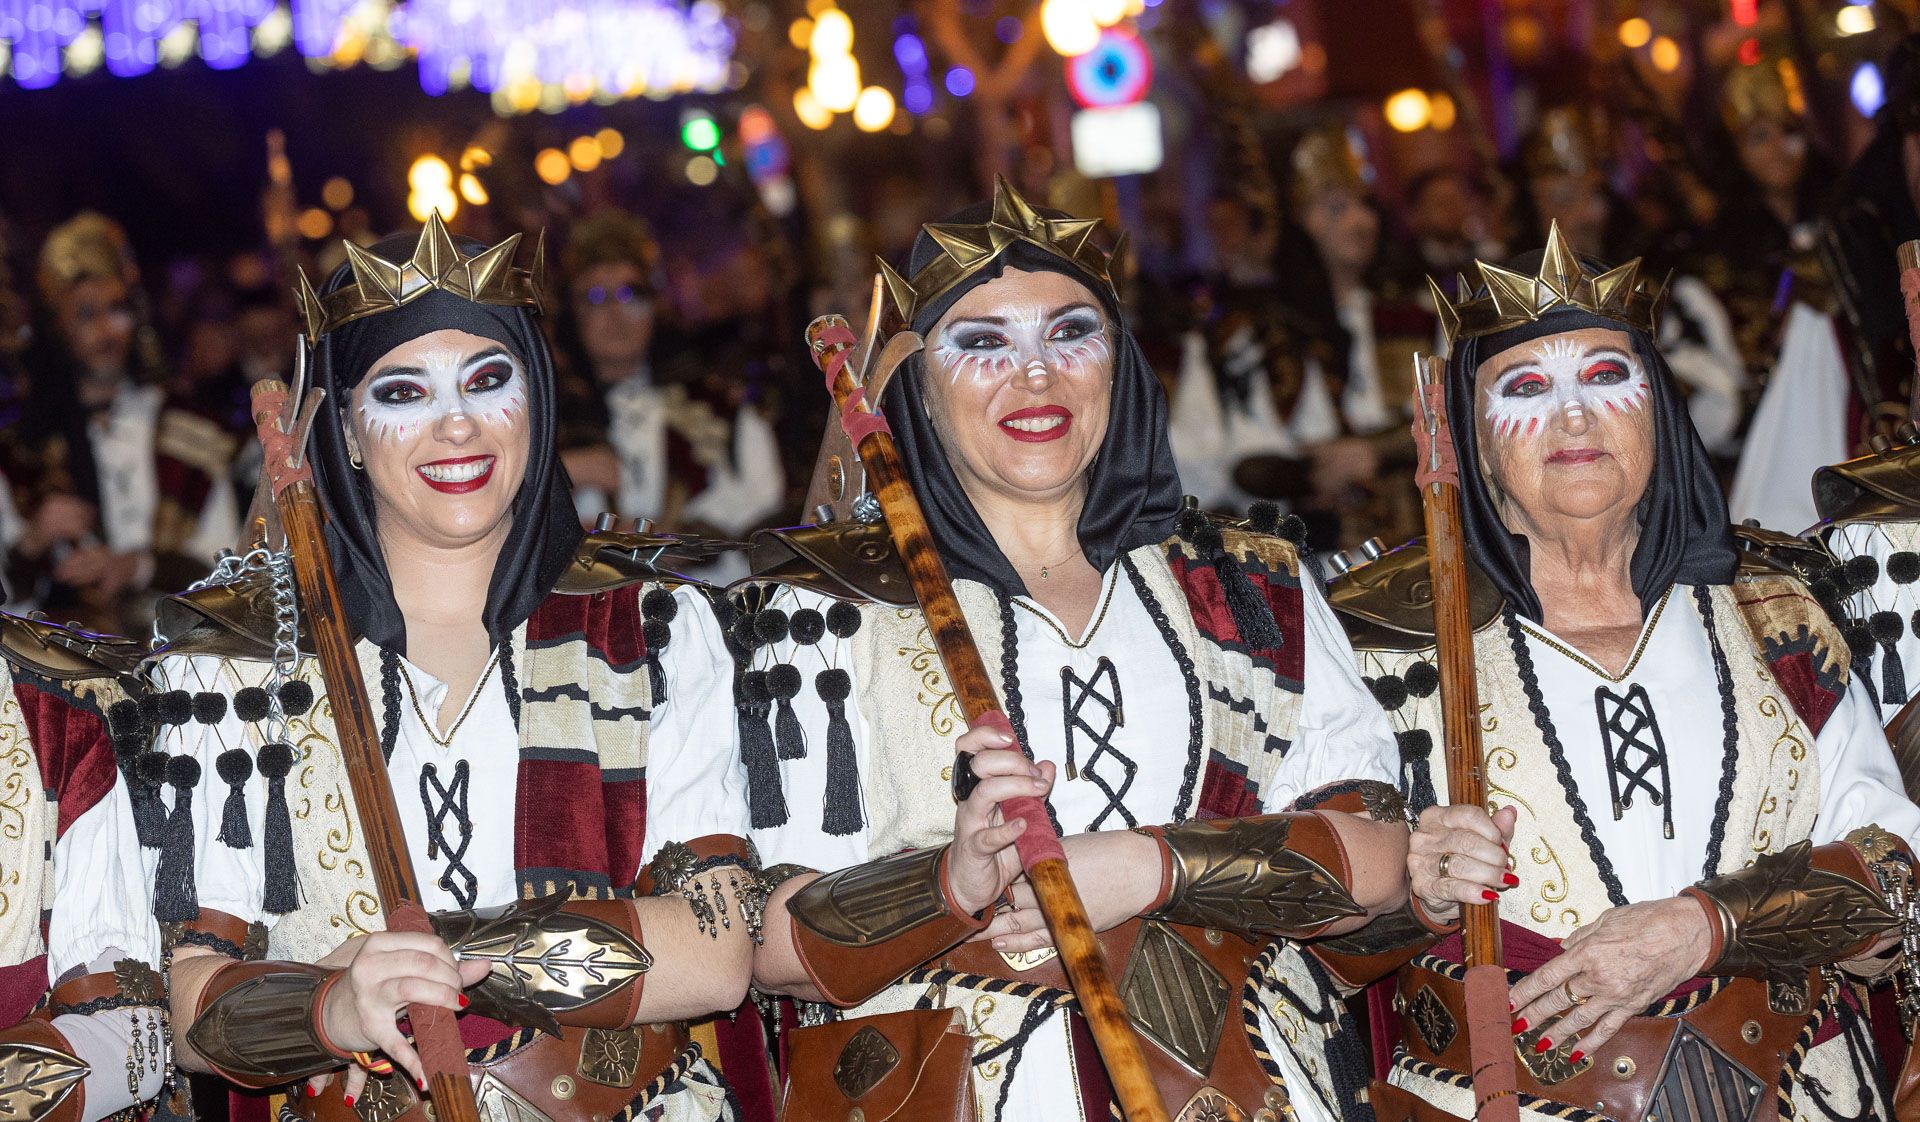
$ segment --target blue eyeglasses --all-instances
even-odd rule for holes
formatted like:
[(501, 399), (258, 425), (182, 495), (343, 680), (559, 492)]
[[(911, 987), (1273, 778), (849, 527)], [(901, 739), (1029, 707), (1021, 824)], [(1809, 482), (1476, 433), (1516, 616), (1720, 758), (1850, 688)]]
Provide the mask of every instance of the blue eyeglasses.
[(596, 285), (588, 288), (585, 292), (585, 298), (588, 306), (599, 307), (611, 304), (629, 306), (651, 301), (651, 293), (642, 289), (638, 289), (631, 285), (623, 285), (612, 288)]

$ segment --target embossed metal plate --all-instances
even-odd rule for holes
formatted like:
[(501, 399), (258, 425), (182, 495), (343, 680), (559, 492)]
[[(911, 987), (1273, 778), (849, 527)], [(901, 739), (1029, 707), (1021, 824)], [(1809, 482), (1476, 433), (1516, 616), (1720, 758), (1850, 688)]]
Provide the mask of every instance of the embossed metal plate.
[(1536, 1052), (1536, 1046), (1547, 1026), (1539, 1026), (1515, 1036), (1516, 1052), (1536, 1081), (1543, 1086), (1553, 1086), (1583, 1073), (1593, 1065), (1592, 1057), (1584, 1057), (1576, 1064), (1571, 1059), (1571, 1054), (1577, 1047), (1577, 1039), (1565, 1041), (1544, 1053)]
[(411, 1109), (418, 1101), (417, 1091), (408, 1083), (405, 1076), (397, 1072), (383, 1077), (369, 1077), (360, 1095), (353, 1104), (353, 1112), (364, 1122), (392, 1122)]
[(868, 1094), (898, 1066), (901, 1057), (894, 1045), (874, 1026), (866, 1026), (854, 1033), (843, 1047), (832, 1074), (835, 1084), (846, 1098), (856, 1101)]
[(1150, 920), (1142, 924), (1139, 938), (1121, 985), (1121, 996), (1131, 1019), (1143, 1035), (1203, 1079), (1210, 1072), (1224, 1027), (1230, 994), (1226, 980), (1194, 949), (1162, 922)]
[(1025, 971), (1033, 969), (1057, 957), (1058, 953), (1054, 947), (1045, 947), (1034, 950), (1013, 952), (999, 951), (1000, 956), (1010, 969), (1017, 971)]
[(576, 1070), (578, 1075), (591, 1082), (612, 1087), (629, 1087), (633, 1082), (637, 1072), (641, 1048), (641, 1029), (636, 1026), (623, 1029), (590, 1028), (585, 1033)]
[(1203, 1086), (1192, 1096), (1175, 1117), (1175, 1122), (1247, 1122), (1249, 1116), (1223, 1093), (1214, 1088)]
[(1683, 1021), (1667, 1051), (1647, 1115), (1665, 1122), (1749, 1122), (1758, 1117), (1765, 1096), (1762, 1082), (1704, 1039)]
[(1457, 1022), (1431, 987), (1422, 987), (1409, 1004), (1408, 1015), (1427, 1050), (1436, 1056), (1446, 1051), (1457, 1037), (1458, 1031)]
[(529, 1101), (509, 1087), (492, 1072), (487, 1072), (474, 1092), (481, 1122), (552, 1122), (549, 1116), (537, 1108)]
[(42, 1119), (56, 1110), (89, 1072), (89, 1066), (78, 1058), (52, 1048), (26, 1043), (0, 1044), (0, 1118), (26, 1120)]

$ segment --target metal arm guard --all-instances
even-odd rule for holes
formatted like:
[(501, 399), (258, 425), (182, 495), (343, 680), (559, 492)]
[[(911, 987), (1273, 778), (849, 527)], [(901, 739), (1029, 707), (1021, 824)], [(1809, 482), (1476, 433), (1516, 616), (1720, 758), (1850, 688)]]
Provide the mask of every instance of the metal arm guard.
[(638, 919), (631, 901), (574, 899), (553, 895), (486, 909), (438, 913), (432, 917), (434, 929), (459, 960), (482, 960), (490, 963), (490, 973), (470, 991), (471, 1010), (507, 1023), (561, 1035), (561, 1025), (609, 1029), (626, 1028), (637, 1021), (645, 974), (654, 962), (643, 944)]
[(47, 1019), (34, 1015), (0, 1032), (0, 1118), (22, 1122), (77, 1122), (84, 1117), (85, 1090), (84, 1081), (91, 1069), (71, 1052), (71, 1045)]
[(325, 993), (341, 972), (307, 964), (288, 962), (232, 962), (215, 971), (202, 992), (186, 1041), (219, 1075), (244, 1088), (264, 1090), (339, 1068), (347, 1056), (330, 1046), (319, 1024)]
[(991, 905), (979, 916), (964, 915), (946, 889), (946, 846), (909, 851), (828, 874), (805, 886), (788, 901), (794, 947), (811, 981), (827, 1001), (843, 1007), (859, 1004), (910, 971), (941, 954), (988, 924), (995, 909)]
[(1912, 861), (1904, 843), (1874, 826), (1850, 834), (1848, 840), (1817, 847), (1804, 840), (1778, 853), (1759, 857), (1752, 865), (1683, 890), (1703, 904), (1714, 924), (1715, 943), (1702, 973), (1790, 981), (1813, 967), (1860, 957), (1882, 937), (1900, 927), (1902, 918), (1890, 908), (1874, 866), (1899, 854)]
[(1310, 811), (1241, 818), (1193, 821), (1155, 831), (1169, 852), (1173, 880), (1164, 902), (1147, 914), (1176, 923), (1215, 928), (1246, 936), (1310, 938), (1337, 920), (1365, 914), (1350, 892), (1351, 869), (1340, 838), (1322, 812)]

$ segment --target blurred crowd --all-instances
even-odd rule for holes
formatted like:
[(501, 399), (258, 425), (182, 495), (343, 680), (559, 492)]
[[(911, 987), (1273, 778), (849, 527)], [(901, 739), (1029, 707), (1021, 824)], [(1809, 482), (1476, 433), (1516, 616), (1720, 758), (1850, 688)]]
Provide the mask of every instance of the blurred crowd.
[[(1554, 223), (1581, 254), (1670, 278), (1662, 342), (1739, 517), (1795, 533), (1815, 520), (1805, 479), (1906, 420), (1910, 354), (1893, 250), (1920, 232), (1920, 107), (1913, 45), (1904, 43), (1886, 67), (1888, 95), (1867, 148), (1850, 161), (1814, 143), (1788, 73), (1775, 66), (1742, 67), (1723, 84), (1719, 135), (1677, 145), (1576, 104), (1545, 109), (1512, 160), (1481, 166), (1440, 163), (1399, 179), (1388, 197), (1359, 129), (1336, 117), (1299, 131), (1282, 153), (1254, 143), (1199, 201), (1182, 175), (1150, 176), (1124, 207), (1109, 193), (1041, 174), (1021, 188), (1084, 213), (1088, 199), (1129, 228), (1127, 305), (1168, 397), (1184, 487), (1213, 509), (1275, 498), (1303, 516), (1323, 550), (1419, 533), (1407, 420), (1413, 356), (1440, 344), (1429, 278), (1447, 292), (1474, 280), (1473, 264), (1540, 247)], [(86, 212), (12, 252), (14, 273), (0, 277), (0, 530), (6, 606), (115, 631), (143, 632), (156, 598), (204, 576), (218, 552), (248, 539), (259, 464), (247, 403), (253, 383), (295, 377), (299, 328), (290, 297), (296, 266), (316, 281), (345, 260), (339, 245), (275, 246), (215, 259), (149, 262), (110, 216)], [(583, 523), (606, 511), (665, 530), (732, 539), (809, 516), (801, 509), (827, 413), (802, 337), (808, 316), (846, 299), (795, 246), (812, 243), (743, 202), (735, 222), (656, 230), (634, 210), (602, 207), (548, 227), (549, 329), (564, 363), (563, 447)], [(894, 178), (881, 183), (866, 229), (867, 247), (898, 262), (914, 230), (969, 192)]]

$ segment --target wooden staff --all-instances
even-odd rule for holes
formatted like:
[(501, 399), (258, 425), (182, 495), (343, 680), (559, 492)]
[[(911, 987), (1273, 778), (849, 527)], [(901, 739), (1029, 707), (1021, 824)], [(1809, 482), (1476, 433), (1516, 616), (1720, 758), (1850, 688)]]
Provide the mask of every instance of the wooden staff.
[[(325, 522), (304, 450), (296, 445), (289, 387), (277, 380), (265, 380), (252, 387), (252, 409), (275, 502), (290, 552), (299, 595), (301, 628), (314, 640), (367, 852), (389, 930), (432, 934), (388, 777), (379, 734), (354, 648), (355, 637), (345, 618), (324, 535)], [(417, 1051), (427, 1074), (436, 1117), (442, 1122), (480, 1122), (462, 1042), (453, 1012), (439, 1007), (415, 1004), (407, 1008)], [(309, 396), (324, 392), (312, 387)]]
[[(1013, 735), (905, 471), (888, 427), (847, 367), (856, 339), (845, 318), (830, 315), (814, 320), (807, 330), (810, 353), (824, 374), (844, 428), (879, 502), (894, 545), (903, 561), (958, 702), (971, 727), (990, 726)], [(1024, 818), (1027, 827), (1015, 845), (1123, 1111), (1132, 1122), (1166, 1122), (1168, 1116), (1069, 870), (1061, 842), (1040, 799), (1029, 796), (1000, 803), (1005, 819)]]
[[(1420, 458), (1416, 478), (1422, 494), (1432, 592), (1447, 768), (1448, 802), (1453, 805), (1487, 807), (1468, 576), (1460, 505), (1458, 468), (1446, 412), (1443, 359), (1415, 356), (1416, 405), (1414, 432)], [(1497, 904), (1462, 904), (1466, 1010), (1476, 1117), (1484, 1122), (1517, 1122), (1517, 1067), (1509, 1017), (1508, 984), (1502, 961), (1500, 923)]]

